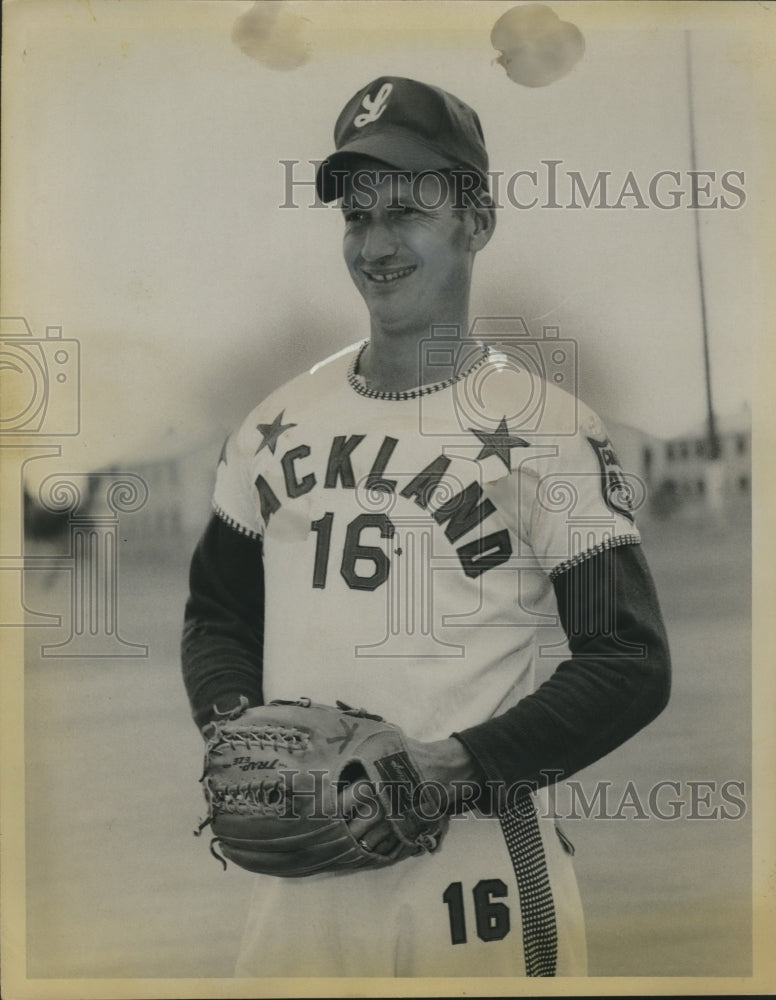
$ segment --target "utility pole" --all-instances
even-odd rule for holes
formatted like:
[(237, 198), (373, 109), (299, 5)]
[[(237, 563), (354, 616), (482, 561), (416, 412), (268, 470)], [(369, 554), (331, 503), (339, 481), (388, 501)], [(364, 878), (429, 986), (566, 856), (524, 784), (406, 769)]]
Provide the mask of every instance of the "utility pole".
[(692, 58), (690, 32), (688, 29), (685, 33), (685, 44), (687, 91), (689, 118), (691, 176), (692, 180), (692, 198), (691, 205), (694, 219), (696, 254), (700, 301), (707, 414), (707, 438), (708, 456), (712, 461), (720, 458), (720, 444), (717, 432), (712, 396), (706, 304), (703, 265), (700, 236), (699, 211), (697, 204), (698, 189), (697, 184), (696, 144), (694, 114), (692, 78)]

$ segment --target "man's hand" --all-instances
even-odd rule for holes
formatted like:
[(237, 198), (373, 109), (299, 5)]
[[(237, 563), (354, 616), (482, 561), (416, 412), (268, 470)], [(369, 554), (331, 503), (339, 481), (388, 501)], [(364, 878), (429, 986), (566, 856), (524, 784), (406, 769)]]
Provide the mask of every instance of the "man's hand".
[[(405, 741), (414, 761), (418, 764), (427, 783), (433, 783), (438, 793), (441, 808), (448, 813), (458, 812), (475, 796), (483, 776), (478, 764), (460, 741), (453, 737), (442, 740), (427, 742), (411, 739), (405, 736)], [(387, 857), (400, 848), (400, 844), (370, 783), (364, 779), (345, 787), (340, 800), (343, 815), (351, 833), (364, 849)]]

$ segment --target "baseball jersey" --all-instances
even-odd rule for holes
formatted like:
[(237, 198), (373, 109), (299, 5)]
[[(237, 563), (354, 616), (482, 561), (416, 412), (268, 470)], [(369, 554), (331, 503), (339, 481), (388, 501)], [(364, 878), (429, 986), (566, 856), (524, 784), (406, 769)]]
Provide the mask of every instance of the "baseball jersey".
[[(263, 561), (263, 608), (214, 594), (230, 567), (214, 536), (194, 557), (183, 667), (196, 718), (205, 718), (207, 699), (255, 675), (251, 697), (332, 702), (338, 699), (384, 716), (418, 740), (460, 737), (489, 777), (521, 777), (520, 758), (531, 756), (520, 740), (551, 767), (558, 747), (568, 772), (607, 752), (650, 719), (618, 709), (626, 694), (637, 702), (644, 690), (643, 674), (612, 670), (567, 671), (534, 691), (536, 662), (543, 644), (557, 643), (557, 585), (607, 556), (637, 551), (640, 538), (633, 520), (634, 483), (623, 474), (601, 420), (580, 401), (495, 348), (485, 348), (461, 375), (405, 392), (383, 393), (368, 389), (357, 368), (362, 347), (353, 345), (267, 396), (225, 442), (217, 468), (213, 510), (235, 557)], [(346, 875), (325, 873), (297, 880), (258, 876), (237, 968), (238, 975), (583, 975), (586, 967), (582, 912), (567, 839), (558, 835), (546, 788), (539, 788), (496, 815), (474, 811), (452, 818), (439, 851), (389, 868)], [(240, 651), (235, 668), (218, 666), (225, 635)], [(650, 616), (635, 610), (639, 595), (624, 595), (627, 622)], [(208, 629), (209, 608), (232, 601), (216, 625)], [(612, 632), (605, 656), (628, 650)], [(585, 745), (574, 764), (566, 764), (573, 740)], [(569, 643), (585, 642), (583, 625)]]
[[(625, 484), (600, 420), (575, 398), (550, 384), (523, 384), (498, 351), (486, 351), (462, 378), (405, 393), (385, 394), (368, 391), (357, 376), (355, 346), (285, 385), (256, 408), (225, 447), (217, 472), (214, 505), (219, 516), (239, 532), (262, 538), (266, 586), (263, 685), (265, 699), (307, 697), (327, 703), (335, 697), (382, 714), (417, 739), (439, 739), (501, 713), (533, 689), (537, 645), (556, 620), (551, 577), (591, 553), (640, 540), (629, 510), (615, 489)], [(545, 394), (531, 421), (518, 419), (537, 391)]]

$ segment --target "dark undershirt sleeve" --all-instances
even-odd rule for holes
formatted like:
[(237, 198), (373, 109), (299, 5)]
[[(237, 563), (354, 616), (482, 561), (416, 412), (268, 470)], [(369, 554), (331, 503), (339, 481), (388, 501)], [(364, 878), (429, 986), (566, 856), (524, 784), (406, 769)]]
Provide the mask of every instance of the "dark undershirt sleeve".
[(557, 576), (554, 585), (560, 618), (569, 642), (571, 658), (562, 662), (548, 680), (504, 714), (455, 735), (476, 759), (487, 779), (511, 786), (521, 782), (538, 788), (571, 775), (614, 750), (663, 711), (670, 693), (670, 662), (667, 640), (651, 575), (639, 544), (611, 548), (586, 560)]
[(190, 594), (186, 605), (181, 649), (184, 681), (195, 723), (201, 727), (213, 717), (215, 704), (222, 712), (239, 704), (240, 696), (246, 697), (250, 705), (262, 704), (264, 585), (261, 540), (244, 535), (213, 515), (193, 555), (189, 576)]

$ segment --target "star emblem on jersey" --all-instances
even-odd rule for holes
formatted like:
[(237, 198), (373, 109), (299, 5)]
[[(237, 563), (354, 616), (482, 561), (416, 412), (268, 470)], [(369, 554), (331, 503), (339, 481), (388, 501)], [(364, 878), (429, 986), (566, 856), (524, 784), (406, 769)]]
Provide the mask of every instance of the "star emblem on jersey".
[(258, 454), (265, 447), (269, 447), (271, 453), (274, 455), (278, 439), (284, 432), (293, 427), (298, 426), (294, 423), (282, 424), (284, 413), (283, 409), (274, 419), (271, 424), (260, 424), (256, 426), (264, 438), (254, 454)]
[(485, 431), (474, 428), (468, 429), (477, 436), (484, 445), (477, 456), (477, 462), (494, 455), (500, 459), (508, 470), (510, 470), (510, 450), (515, 447), (531, 447), (529, 442), (509, 432), (505, 417), (502, 417), (495, 431)]

